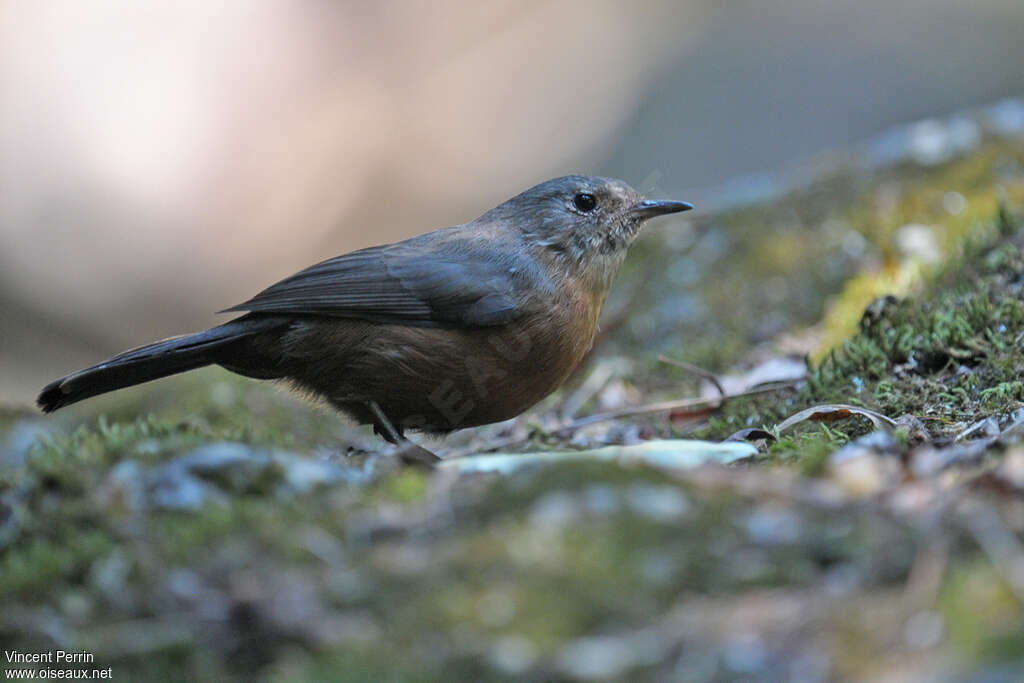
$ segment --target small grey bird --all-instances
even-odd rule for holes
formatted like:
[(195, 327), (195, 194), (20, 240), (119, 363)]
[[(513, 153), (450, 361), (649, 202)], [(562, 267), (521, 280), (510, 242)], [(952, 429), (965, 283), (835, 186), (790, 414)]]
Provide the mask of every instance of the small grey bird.
[(245, 314), (206, 331), (151, 343), (55, 381), (43, 389), (37, 400), (44, 413), (106, 392), (212, 364), (251, 378), (282, 380), (301, 391), (323, 399), (393, 443), (402, 444), (409, 459), (430, 459), (432, 454), (405, 441), (405, 429), (439, 433), (506, 420), (523, 412), (560, 386), (591, 348), (609, 287), (641, 225), (649, 218), (692, 209), (687, 202), (646, 200), (621, 180), (575, 175), (549, 180), (525, 191), (470, 222), (394, 243), (358, 250), (317, 264), (269, 287), (246, 302), (225, 310)]

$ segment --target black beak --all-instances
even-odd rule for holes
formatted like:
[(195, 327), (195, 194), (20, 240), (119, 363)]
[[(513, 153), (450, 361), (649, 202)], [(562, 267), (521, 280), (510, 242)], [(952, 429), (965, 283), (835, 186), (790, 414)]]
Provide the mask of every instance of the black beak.
[(632, 207), (630, 211), (633, 215), (638, 217), (643, 220), (659, 216), (691, 210), (695, 207), (688, 202), (664, 200), (642, 200)]

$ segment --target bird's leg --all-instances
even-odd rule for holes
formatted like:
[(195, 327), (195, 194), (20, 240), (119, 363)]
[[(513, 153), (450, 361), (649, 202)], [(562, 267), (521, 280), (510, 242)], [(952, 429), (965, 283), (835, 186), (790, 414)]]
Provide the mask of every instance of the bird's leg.
[(379, 435), (391, 443), (396, 445), (405, 439), (404, 434), (394, 426), (384, 413), (377, 402), (370, 400), (367, 404), (375, 418), (374, 431)]
[(375, 401), (369, 401), (367, 405), (375, 417), (374, 431), (391, 443), (397, 445), (396, 454), (405, 464), (414, 465), (423, 465), (432, 467), (442, 459), (437, 455), (407, 439), (399, 428), (390, 421)]

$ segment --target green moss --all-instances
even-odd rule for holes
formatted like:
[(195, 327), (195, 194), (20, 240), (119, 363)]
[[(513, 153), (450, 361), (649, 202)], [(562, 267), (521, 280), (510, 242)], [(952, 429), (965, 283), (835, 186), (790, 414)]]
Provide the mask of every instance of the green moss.
[(428, 476), (423, 471), (407, 468), (396, 473), (380, 482), (380, 493), (383, 499), (403, 503), (411, 503), (422, 498), (426, 491)]
[[(720, 438), (745, 426), (775, 424), (796, 411), (816, 404), (847, 403), (871, 408), (895, 418), (907, 413), (930, 418), (934, 433), (950, 432), (994, 412), (1009, 413), (1024, 401), (1024, 385), (1018, 379), (1024, 367), (1017, 345), (1024, 330), (1024, 308), (1018, 283), (1024, 278), (1024, 259), (1015, 233), (1007, 238), (994, 229), (986, 232), (988, 243), (975, 240), (961, 258), (936, 275), (932, 292), (882, 305), (861, 321), (861, 330), (812, 366), (805, 387), (789, 398), (759, 397), (730, 402), (705, 434)], [(807, 447), (807, 467), (815, 471), (822, 456), (816, 439), (801, 445), (785, 439), (774, 452), (798, 452)], [(863, 426), (858, 422), (837, 427), (847, 436), (862, 432)]]
[(86, 576), (93, 562), (109, 552), (116, 544), (116, 540), (103, 531), (80, 528), (69, 534), (54, 533), (51, 537), (37, 536), (20, 548), (5, 553), (0, 560), (0, 572), (2, 591), (9, 598), (16, 596), (34, 600), (52, 593), (55, 586), (79, 582)]
[(818, 430), (783, 436), (768, 449), (768, 458), (780, 463), (797, 465), (803, 474), (810, 476), (818, 476), (823, 474), (829, 456), (849, 440), (847, 434), (820, 424)]

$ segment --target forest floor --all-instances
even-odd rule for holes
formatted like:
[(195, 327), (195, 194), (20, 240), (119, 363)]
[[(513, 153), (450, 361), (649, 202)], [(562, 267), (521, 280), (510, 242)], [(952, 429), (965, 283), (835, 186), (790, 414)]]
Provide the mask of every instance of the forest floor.
[(6, 651), (86, 651), (115, 678), (323, 680), (566, 678), (813, 680), (848, 678), (1013, 680), (1024, 662), (1024, 200), (1024, 141), (963, 117), (909, 132), (902, 152), (881, 163), (836, 159), (761, 199), (653, 227), (634, 247), (607, 307), (604, 330), (588, 363), (561, 391), (518, 420), (425, 443), (447, 457), (435, 471), (400, 466), (376, 437), (274, 387), (211, 369), (106, 396), (46, 418), (19, 406), (0, 411), (0, 639)]

